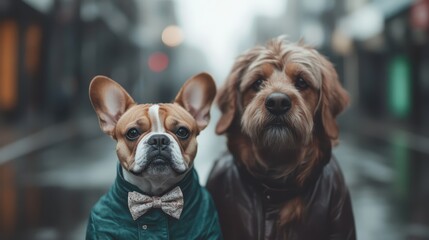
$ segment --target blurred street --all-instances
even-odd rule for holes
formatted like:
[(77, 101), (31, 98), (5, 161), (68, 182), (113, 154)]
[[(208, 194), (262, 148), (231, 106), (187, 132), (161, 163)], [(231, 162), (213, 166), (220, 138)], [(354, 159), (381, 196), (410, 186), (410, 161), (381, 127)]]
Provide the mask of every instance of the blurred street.
[[(202, 71), (210, 73), (220, 88), (236, 57), (245, 50), (274, 37), (285, 34), (292, 41), (302, 40), (314, 47), (333, 62), (343, 85), (351, 96), (351, 106), (338, 119), (340, 126), (340, 144), (333, 150), (341, 166), (350, 191), (354, 210), (358, 240), (429, 240), (429, 109), (426, 104), (429, 98), (429, 0), (238, 0), (234, 1), (224, 0), (126, 0), (1, 0), (0, 5), (0, 240), (67, 240), (84, 239), (87, 220), (92, 206), (114, 181), (118, 161), (115, 150), (115, 141), (102, 133), (88, 97), (89, 82), (95, 75), (106, 75), (120, 83), (139, 103), (170, 102), (186, 79)], [(199, 146), (195, 166), (204, 185), (214, 160), (226, 150), (225, 137), (215, 135), (214, 129), (220, 113), (215, 105), (212, 110), (211, 122), (198, 138)]]
[[(84, 237), (89, 210), (102, 194), (106, 192), (114, 180), (117, 161), (114, 141), (100, 132), (95, 114), (86, 120), (86, 127), (79, 136), (26, 155), (0, 166), (1, 186), (1, 204), (11, 204), (6, 212), (2, 213), (2, 220), (9, 219), (14, 220), (2, 230), (2, 239), (80, 239)], [(391, 142), (385, 140), (390, 138), (389, 132), (378, 132), (375, 137), (364, 132), (376, 131), (369, 129), (355, 131), (351, 129), (343, 131), (340, 144), (334, 152), (339, 161), (351, 193), (359, 239), (390, 239), (429, 239), (428, 224), (428, 209), (429, 193), (425, 177), (418, 179), (419, 171), (428, 167), (428, 153), (420, 153), (408, 148), (404, 145), (400, 146), (401, 150)], [(225, 150), (224, 138), (214, 135), (213, 122), (199, 137), (199, 150), (195, 163), (202, 184), (206, 182), (207, 175), (215, 156)], [(66, 132), (75, 126), (64, 125), (61, 129), (57, 129), (56, 133)], [(406, 180), (404, 175), (412, 174), (416, 176)], [(215, 110), (214, 122), (218, 118)], [(3, 154), (8, 148), (1, 148)], [(350, 116), (346, 113), (342, 120)], [(409, 166), (404, 170), (404, 164)], [(360, 128), (366, 128), (363, 124)]]

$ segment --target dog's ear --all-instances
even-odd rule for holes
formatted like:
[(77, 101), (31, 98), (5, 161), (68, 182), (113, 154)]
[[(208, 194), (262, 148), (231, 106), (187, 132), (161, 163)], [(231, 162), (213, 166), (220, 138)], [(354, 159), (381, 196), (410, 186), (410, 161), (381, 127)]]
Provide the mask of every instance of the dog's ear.
[(235, 118), (238, 106), (237, 105), (238, 101), (239, 89), (241, 78), (244, 72), (250, 64), (258, 55), (260, 51), (261, 47), (255, 47), (237, 58), (233, 66), (231, 71), (226, 80), (225, 83), (219, 91), (217, 97), (217, 103), (222, 114), (217, 124), (216, 129), (216, 133), (220, 135), (226, 132), (231, 125)]
[(184, 108), (196, 119), (197, 125), (200, 131), (204, 129), (208, 125), (210, 118), (210, 109), (213, 101), (216, 95), (216, 87), (213, 78), (207, 73), (201, 73), (194, 76), (187, 80), (180, 90), (176, 97), (174, 102), (180, 105)]
[(135, 104), (134, 100), (130, 96), (120, 85), (111, 79), (107, 77), (103, 76), (97, 76), (92, 79), (89, 88), (89, 94), (92, 105), (99, 119), (99, 123), (102, 131), (109, 135), (115, 139), (114, 129), (119, 118), (123, 115), (125, 111)]
[(240, 69), (236, 69), (234, 68), (229, 75), (225, 83), (219, 91), (217, 98), (217, 103), (222, 114), (217, 124), (216, 129), (216, 133), (220, 135), (221, 134), (225, 133), (232, 123), (236, 113), (237, 103), (238, 87), (240, 76)]
[(321, 106), (321, 118), (322, 122), (325, 132), (330, 139), (332, 143), (336, 144), (338, 139), (339, 132), (336, 120), (337, 115), (341, 113), (349, 104), (349, 97), (348, 93), (344, 90), (340, 83), (336, 72), (332, 63), (328, 61), (325, 57), (321, 56), (320, 62), (322, 67), (322, 88), (321, 95), (322, 93)]

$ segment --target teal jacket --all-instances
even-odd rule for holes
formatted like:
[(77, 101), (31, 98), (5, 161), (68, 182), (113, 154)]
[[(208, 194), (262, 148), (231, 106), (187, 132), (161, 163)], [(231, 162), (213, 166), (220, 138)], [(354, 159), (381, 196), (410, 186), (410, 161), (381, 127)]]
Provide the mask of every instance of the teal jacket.
[(179, 184), (184, 196), (184, 206), (179, 220), (176, 219), (166, 214), (160, 209), (151, 209), (139, 218), (134, 221), (129, 211), (127, 202), (128, 192), (136, 191), (142, 193), (140, 189), (125, 180), (123, 176), (121, 166), (118, 164), (116, 181), (110, 189), (108, 193), (101, 197), (92, 210), (90, 216), (87, 228), (86, 239), (140, 239), (149, 240), (154, 239), (158, 240), (165, 239), (222, 239), (218, 216), (212, 199), (206, 189), (200, 186), (197, 173), (194, 168), (189, 172)]

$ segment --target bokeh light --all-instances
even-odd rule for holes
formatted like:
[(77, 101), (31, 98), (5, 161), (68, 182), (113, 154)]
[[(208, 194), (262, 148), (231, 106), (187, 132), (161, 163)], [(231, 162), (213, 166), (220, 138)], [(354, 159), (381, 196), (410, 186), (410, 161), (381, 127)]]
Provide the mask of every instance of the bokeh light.
[(156, 72), (161, 72), (168, 68), (169, 63), (169, 59), (167, 55), (164, 53), (160, 52), (156, 52), (152, 54), (151, 54), (148, 59), (148, 65), (151, 71)]
[(170, 47), (175, 47), (179, 45), (183, 42), (184, 38), (184, 36), (183, 32), (180, 27), (174, 25), (170, 25), (165, 28), (162, 33), (162, 40), (164, 44)]

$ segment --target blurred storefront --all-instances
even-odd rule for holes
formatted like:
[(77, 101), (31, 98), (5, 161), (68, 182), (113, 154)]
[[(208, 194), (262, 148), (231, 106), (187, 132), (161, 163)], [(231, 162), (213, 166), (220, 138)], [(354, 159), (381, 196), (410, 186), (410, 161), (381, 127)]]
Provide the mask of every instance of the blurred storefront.
[[(355, 52), (358, 58), (359, 72), (359, 103), (362, 109), (372, 116), (385, 118), (382, 120), (390, 120), (412, 130), (424, 131), (419, 133), (429, 135), (425, 123), (427, 119), (427, 109), (423, 104), (426, 97), (424, 93), (428, 91), (426, 84), (428, 76), (424, 69), (428, 59), (427, 53), (429, 44), (427, 40), (428, 28), (414, 23), (413, 18), (425, 18), (424, 15), (429, 14), (429, 8), (425, 7), (424, 0), (413, 4), (399, 4), (395, 7), (388, 5), (389, 9), (384, 10), (382, 6), (373, 6), (382, 13), (384, 27), (381, 31), (362, 40), (355, 40)], [(423, 17), (416, 16), (416, 14), (423, 15)]]
[[(426, 239), (429, 220), (428, 204), (429, 198), (429, 190), (427, 186), (427, 179), (429, 147), (428, 109), (425, 104), (428, 99), (429, 87), (429, 74), (427, 66), (429, 62), (429, 1), (425, 0), (411, 1), (381, 1), (365, 1), (338, 20), (334, 35), (332, 51), (342, 56), (345, 84), (350, 92), (353, 99), (353, 109), (343, 121), (344, 128), (357, 136), (363, 136), (387, 147), (386, 151), (379, 151), (386, 153), (387, 165), (392, 167), (394, 171), (394, 180), (391, 186), (393, 193), (392, 197), (398, 209), (401, 209), (404, 229), (404, 234), (407, 239)], [(351, 121), (352, 117), (359, 121)]]
[[(172, 1), (146, 2), (132, 0), (128, 1), (64, 0), (21, 0), (17, 1), (5, 0), (0, 5), (1, 60), (0, 103), (1, 121), (12, 121), (31, 118), (43, 123), (67, 119), (72, 114), (79, 114), (83, 105), (85, 110), (89, 109), (87, 90), (91, 78), (98, 74), (106, 75), (116, 80), (128, 89), (141, 90), (142, 99), (168, 101), (172, 99), (170, 91), (175, 91), (187, 78), (196, 73), (196, 69), (207, 68), (204, 57), (199, 52), (181, 44), (180, 29), (174, 27), (177, 22)], [(190, 52), (196, 61), (190, 65), (179, 60)]]
[[(0, 6), (0, 23), (1, 45), (2, 51), (0, 65), (2, 72), (0, 87), (1, 91), (0, 106), (2, 117), (12, 121), (23, 118), (33, 118), (37, 121), (62, 120), (67, 119), (74, 110), (82, 105), (86, 98), (86, 89), (91, 78), (96, 74), (103, 74), (111, 76), (120, 75), (119, 81), (127, 86), (139, 76), (139, 48), (125, 36), (130, 36), (132, 27), (136, 22), (136, 13), (133, 5), (134, 1), (129, 1), (125, 4), (111, 1), (42, 1), (30, 0), (10, 1), (4, 0)], [(109, 17), (97, 15), (97, 11), (92, 13), (90, 8), (108, 10)], [(110, 19), (119, 19), (119, 14), (122, 19), (123, 26), (115, 26), (121, 21), (116, 21), (112, 24)], [(118, 32), (117, 29), (122, 29), (126, 32)]]

